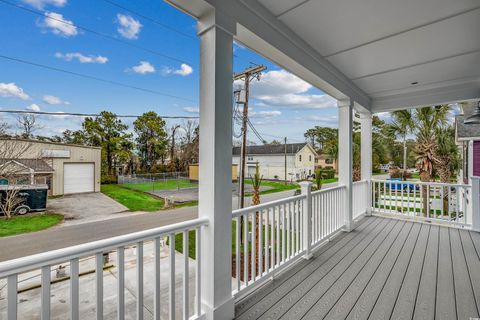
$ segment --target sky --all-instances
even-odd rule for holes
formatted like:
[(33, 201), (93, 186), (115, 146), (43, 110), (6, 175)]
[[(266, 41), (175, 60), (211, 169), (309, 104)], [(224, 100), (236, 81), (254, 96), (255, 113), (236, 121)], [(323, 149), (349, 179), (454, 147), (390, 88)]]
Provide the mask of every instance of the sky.
[[(112, 0), (0, 0), (0, 56), (0, 108), (5, 110), (12, 109), (57, 112), (97, 113), (105, 109), (120, 114), (139, 114), (151, 110), (165, 116), (198, 116), (199, 76), (199, 41), (196, 35), (196, 24), (195, 20), (162, 1), (141, 0), (137, 1)], [(303, 132), (316, 125), (336, 127), (337, 123), (336, 101), (319, 90), (241, 45), (234, 44), (234, 71), (239, 72), (253, 63), (264, 64), (267, 68), (260, 80), (252, 82), (250, 109), (251, 121), (259, 132), (264, 134), (263, 138), (269, 141), (286, 136), (292, 142), (304, 141)], [(58, 116), (37, 116), (41, 127), (35, 134), (48, 136), (60, 134), (66, 129), (80, 129), (83, 118), (63, 115)], [(118, 83), (108, 83), (13, 61), (6, 58), (18, 59)], [(0, 114), (0, 121), (7, 121), (16, 129), (14, 115)], [(168, 120), (169, 127), (182, 120)], [(260, 143), (259, 139), (252, 135), (248, 139)], [(134, 119), (123, 119), (130, 126)], [(136, 91), (132, 86), (142, 89)]]

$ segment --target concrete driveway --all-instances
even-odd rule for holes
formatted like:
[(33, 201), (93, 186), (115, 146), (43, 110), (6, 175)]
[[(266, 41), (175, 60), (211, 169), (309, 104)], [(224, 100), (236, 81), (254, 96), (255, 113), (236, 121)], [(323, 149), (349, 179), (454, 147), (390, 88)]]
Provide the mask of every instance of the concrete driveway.
[(58, 198), (48, 199), (47, 206), (48, 211), (59, 213), (65, 215), (65, 220), (64, 225), (69, 225), (112, 218), (112, 215), (128, 211), (128, 208), (115, 201), (102, 193), (84, 193), (82, 194), (66, 195)]

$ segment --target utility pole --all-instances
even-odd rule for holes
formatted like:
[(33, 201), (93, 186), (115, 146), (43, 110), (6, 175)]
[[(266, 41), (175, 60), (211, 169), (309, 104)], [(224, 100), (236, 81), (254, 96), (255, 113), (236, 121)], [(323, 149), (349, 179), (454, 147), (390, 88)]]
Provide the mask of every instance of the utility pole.
[(287, 185), (287, 137), (285, 137), (284, 140), (284, 168), (285, 172), (284, 175), (285, 185)]
[(240, 199), (239, 207), (244, 209), (244, 186), (245, 172), (246, 160), (247, 136), (248, 114), (249, 90), (250, 81), (253, 79), (259, 80), (262, 71), (266, 70), (266, 67), (262, 65), (251, 67), (233, 76), (234, 80), (244, 79), (244, 86), (245, 94), (243, 106), (242, 129), (242, 140), (240, 160), (240, 188), (239, 201)]

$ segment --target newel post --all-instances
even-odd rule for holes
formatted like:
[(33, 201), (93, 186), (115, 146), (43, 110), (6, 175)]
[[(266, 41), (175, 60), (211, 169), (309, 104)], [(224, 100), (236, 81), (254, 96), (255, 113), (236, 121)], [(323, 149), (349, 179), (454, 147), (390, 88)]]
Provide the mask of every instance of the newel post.
[(307, 181), (302, 181), (304, 182), (300, 182), (301, 190), (301, 194), (306, 196), (303, 203), (303, 221), (302, 219), (303, 227), (303, 245), (305, 252), (304, 259), (310, 259), (312, 256), (311, 250), (312, 236), (312, 214), (311, 187), (312, 183)]
[(471, 204), (472, 224), (472, 229), (480, 232), (480, 177), (476, 176), (472, 176), (474, 177), (471, 177), (472, 186), (471, 193)]

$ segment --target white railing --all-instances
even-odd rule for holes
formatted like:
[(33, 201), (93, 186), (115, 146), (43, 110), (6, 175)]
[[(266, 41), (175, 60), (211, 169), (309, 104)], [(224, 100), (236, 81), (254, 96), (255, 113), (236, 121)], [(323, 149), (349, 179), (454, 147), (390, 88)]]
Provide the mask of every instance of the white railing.
[(468, 194), (472, 186), (463, 184), (453, 184), (429, 182), (386, 180), (372, 180), (372, 211), (384, 214), (393, 214), (393, 215), (440, 221), (463, 226), (471, 226), (472, 222), (471, 210), (468, 201)]
[[(185, 319), (202, 317), (200, 264), (201, 258), (200, 244), (202, 227), (208, 224), (208, 219), (196, 219), (189, 221), (69, 247), (25, 257), (0, 263), (0, 279), (6, 278), (7, 290), (7, 302), (4, 314), (0, 314), (0, 319), (14, 320), (27, 318), (19, 309), (19, 281), (31, 279), (22, 275), (40, 270), (39, 292), (36, 296), (40, 301), (35, 314), (28, 314), (28, 318), (38, 318), (44, 319), (57, 318), (83, 319), (90, 318), (103, 319), (105, 313), (111, 316), (115, 314), (117, 319), (134, 318), (125, 311), (132, 311), (138, 319), (144, 319), (144, 310), (151, 310), (155, 319), (168, 315), (169, 319), (181, 318)], [(52, 309), (51, 300), (53, 286), (57, 286), (58, 280), (52, 279), (52, 269), (67, 270), (69, 275), (60, 280), (69, 284), (69, 290), (68, 310), (62, 310), (62, 314), (58, 314), (62, 304), (56, 304)], [(86, 301), (79, 298), (84, 292), (85, 281), (80, 281), (80, 276), (91, 274), (94, 273), (93, 285), (95, 289), (85, 299), (91, 303), (87, 308), (79, 308)], [(189, 267), (189, 237), (195, 238), (195, 271)], [(105, 271), (105, 255), (116, 256), (115, 275), (111, 269)], [(104, 290), (104, 279), (110, 282), (113, 274), (116, 283), (113, 290)], [(168, 257), (168, 266), (165, 273), (161, 271), (166, 266), (161, 266), (160, 257), (161, 253)], [(135, 274), (135, 289), (132, 291), (130, 277), (125, 281), (126, 272)], [(175, 284), (177, 272), (181, 271), (182, 290), (177, 289)], [(181, 242), (183, 257), (176, 257), (175, 246)], [(161, 282), (168, 282), (168, 289), (163, 292), (168, 298), (161, 297)], [(188, 288), (194, 271), (195, 286), (193, 291)], [(90, 266), (86, 262), (88, 257), (94, 257), (94, 263)], [(146, 293), (153, 293), (148, 302), (145, 301)], [(90, 267), (94, 270), (80, 272), (83, 267)], [(150, 249), (148, 257), (144, 255), (144, 248)], [(168, 249), (161, 246), (164, 242), (168, 242)], [(169, 275), (165, 279), (161, 278), (161, 274)], [(83, 314), (82, 311), (91, 312), (95, 314)], [(62, 296), (63, 300), (68, 296), (66, 292)], [(127, 256), (131, 249), (133, 254)], [(135, 270), (129, 270), (133, 265)], [(176, 269), (179, 263), (181, 267)], [(108, 299), (109, 303), (104, 305)]]
[(312, 193), (312, 225), (311, 229), (312, 233), (312, 246), (314, 246), (322, 242), (322, 241), (343, 228), (345, 219), (345, 186), (339, 186), (313, 192)]
[(360, 180), (362, 181), (353, 182), (352, 199), (352, 207), (353, 219), (356, 219), (367, 212), (367, 208), (371, 205), (369, 204), (370, 192), (370, 185), (368, 180)]
[(235, 233), (233, 245), (234, 249), (232, 263), (234, 272), (232, 276), (236, 278), (236, 287), (232, 288), (235, 295), (264, 279), (302, 255), (305, 249), (303, 244), (304, 230), (303, 222), (304, 208), (306, 196), (304, 194), (233, 211), (232, 217)]
[(233, 273), (236, 283), (233, 289), (233, 294), (238, 297), (251, 290), (302, 257), (309, 259), (311, 255), (311, 249), (327, 240), (334, 234), (343, 228), (345, 219), (345, 185), (312, 192), (309, 185), (303, 185), (301, 195), (291, 197), (246, 208), (233, 211), (232, 217), (235, 234), (233, 246), (234, 250), (232, 259)]

